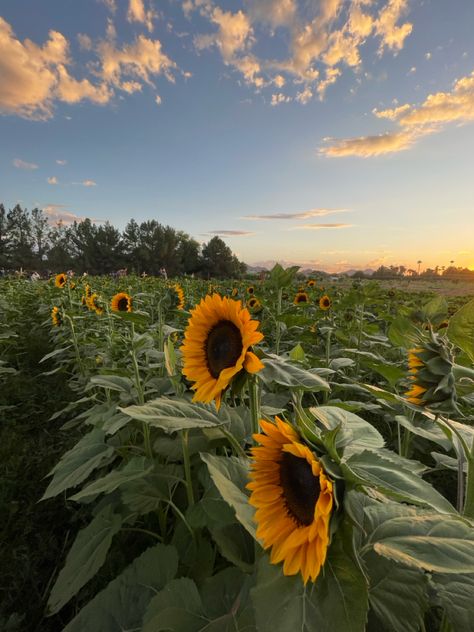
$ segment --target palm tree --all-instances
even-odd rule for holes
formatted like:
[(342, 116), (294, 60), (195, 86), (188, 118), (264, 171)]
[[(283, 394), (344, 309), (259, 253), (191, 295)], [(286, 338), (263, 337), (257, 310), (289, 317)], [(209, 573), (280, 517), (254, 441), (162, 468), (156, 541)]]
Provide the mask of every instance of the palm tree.
[(420, 271), (420, 266), (422, 262), (422, 260), (418, 260), (417, 262), (418, 266), (418, 270), (417, 273), (419, 277)]

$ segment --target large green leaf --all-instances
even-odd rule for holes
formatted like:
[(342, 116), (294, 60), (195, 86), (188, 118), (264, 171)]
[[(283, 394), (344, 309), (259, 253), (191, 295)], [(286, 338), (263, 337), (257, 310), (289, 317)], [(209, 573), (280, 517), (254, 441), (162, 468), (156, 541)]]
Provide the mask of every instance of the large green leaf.
[(425, 418), (419, 418), (412, 421), (404, 415), (395, 416), (395, 421), (414, 434), (429, 440), (441, 446), (448, 451), (451, 447), (451, 442), (439, 426), (430, 421)]
[(355, 453), (363, 451), (365, 449), (373, 449), (375, 450), (384, 446), (384, 440), (382, 436), (373, 426), (357, 415), (336, 406), (323, 406), (316, 408), (310, 408), (310, 411), (323, 426), (326, 430), (333, 430), (339, 426), (340, 428), (337, 437), (336, 444), (337, 450), (343, 452), (345, 457)]
[(117, 375), (95, 375), (90, 378), (90, 384), (94, 386), (98, 386), (104, 388), (120, 392), (130, 394), (134, 386), (132, 381), (130, 378)]
[(474, 527), (466, 521), (454, 515), (425, 514), (414, 516), (393, 518), (383, 523), (370, 535), (369, 542), (378, 554), (405, 565), (424, 570), (450, 574), (467, 573), (474, 573)]
[(254, 510), (248, 501), (248, 497), (243, 490), (248, 481), (248, 463), (242, 459), (234, 457), (220, 457), (205, 453), (201, 453), (201, 458), (207, 465), (211, 478), (225, 501), (235, 510), (237, 519), (254, 538), (255, 536)]
[(447, 333), (450, 340), (461, 349), (474, 361), (474, 299), (462, 307), (450, 318)]
[(120, 410), (126, 414), (133, 418), (146, 423), (150, 426), (160, 428), (169, 434), (180, 430), (194, 428), (208, 428), (217, 426), (230, 422), (224, 415), (220, 416), (214, 406), (198, 404), (194, 404), (183, 400), (176, 399), (158, 398), (140, 406), (136, 404)]
[(388, 629), (394, 632), (418, 632), (427, 606), (427, 583), (425, 575), (418, 570), (410, 569), (399, 565), (370, 551), (364, 557), (364, 564), (370, 579), (369, 586), (369, 599), (371, 608), (379, 621), (380, 629)]
[(425, 320), (427, 320), (433, 325), (438, 325), (442, 322), (447, 319), (448, 315), (448, 304), (445, 297), (441, 295), (438, 295), (425, 304), (422, 309), (422, 314)]
[(374, 488), (386, 495), (399, 501), (422, 506), (429, 506), (443, 513), (451, 513), (455, 511), (451, 504), (429, 484), (408, 467), (407, 461), (387, 451), (386, 456), (379, 453), (366, 451), (353, 455), (341, 464), (347, 478), (351, 479), (353, 483)]
[(122, 517), (114, 513), (110, 504), (100, 512), (87, 527), (79, 532), (67, 556), (64, 567), (60, 572), (51, 592), (48, 602), (48, 607), (51, 614), (58, 612), (96, 573), (104, 563), (114, 535), (119, 531), (122, 521)]
[(125, 630), (140, 629), (144, 614), (150, 601), (154, 595), (173, 579), (177, 571), (178, 563), (177, 553), (174, 547), (159, 544), (148, 549), (140, 556), (103, 590), (96, 595), (65, 628), (63, 632), (80, 632), (98, 630), (102, 632), (121, 632)]
[(291, 388), (300, 389), (310, 391), (328, 391), (330, 388), (328, 383), (315, 372), (309, 371), (285, 361), (277, 355), (268, 355), (263, 358), (264, 369), (258, 375), (265, 383), (269, 384), (276, 383)]
[(388, 331), (388, 336), (393, 345), (398, 347), (409, 348), (415, 344), (419, 338), (419, 331), (412, 321), (405, 316), (399, 314), (392, 322)]
[(79, 492), (71, 497), (70, 500), (82, 500), (86, 498), (90, 498), (102, 493), (109, 493), (115, 490), (122, 484), (142, 477), (149, 473), (153, 468), (153, 463), (148, 460), (144, 457), (133, 457), (125, 466), (120, 469), (114, 470), (103, 477), (94, 481)]
[(300, 575), (289, 577), (283, 575), (281, 565), (271, 565), (267, 554), (259, 561), (256, 586), (251, 592), (256, 615), (257, 628), (259, 632), (286, 632), (296, 630), (300, 632), (364, 632), (367, 617), (368, 605), (367, 583), (363, 574), (347, 549), (342, 544), (339, 532), (330, 547), (325, 565), (316, 582), (304, 585)]
[(188, 578), (173, 579), (159, 592), (153, 597), (149, 604), (143, 620), (142, 632), (196, 632), (204, 627), (207, 622), (203, 610), (201, 598), (194, 582)]
[(110, 462), (114, 454), (114, 448), (105, 443), (105, 433), (99, 429), (94, 429), (82, 438), (72, 449), (65, 453), (59, 462), (50, 473), (54, 476), (42, 498), (43, 500), (48, 498), (53, 497), (67, 489), (77, 485), (87, 478), (92, 471), (98, 467)]
[(431, 576), (431, 584), (436, 594), (436, 600), (445, 610), (454, 631), (463, 631), (474, 630), (474, 574), (469, 574), (449, 575), (437, 573)]
[(120, 490), (123, 503), (132, 511), (138, 514), (143, 515), (157, 510), (162, 502), (168, 500), (171, 496), (171, 489), (176, 486), (183, 477), (182, 467), (178, 465), (169, 464), (167, 465), (156, 465), (153, 471), (139, 478), (122, 483), (120, 487)]
[(285, 269), (278, 263), (276, 263), (270, 272), (269, 279), (270, 285), (277, 289), (281, 289), (290, 286), (296, 274), (299, 269), (299, 266), (295, 266), (289, 267)]

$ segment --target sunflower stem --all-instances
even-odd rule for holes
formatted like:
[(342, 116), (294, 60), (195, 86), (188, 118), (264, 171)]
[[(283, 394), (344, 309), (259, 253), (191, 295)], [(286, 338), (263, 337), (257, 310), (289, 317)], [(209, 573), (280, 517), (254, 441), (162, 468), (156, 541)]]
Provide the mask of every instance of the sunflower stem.
[[(358, 334), (357, 341), (357, 350), (360, 351), (362, 340), (363, 328), (364, 316), (365, 304), (364, 302), (360, 305), (359, 312)], [(355, 372), (357, 376), (359, 374), (360, 360), (360, 354), (358, 353), (357, 355)]]
[(259, 391), (257, 381), (257, 377), (254, 375), (249, 378), (249, 393), (251, 414), (252, 428), (252, 434), (258, 434), (259, 432), (260, 405), (259, 398)]
[(65, 316), (70, 324), (73, 344), (75, 351), (77, 363), (79, 367), (80, 373), (85, 378), (85, 373), (79, 348), (77, 338), (77, 336), (72, 318), (65, 312)]
[(190, 506), (194, 505), (194, 494), (192, 482), (189, 449), (188, 437), (189, 429), (181, 430), (181, 436), (183, 459), (185, 473), (188, 504)]
[(282, 304), (282, 300), (283, 288), (279, 288), (278, 291), (277, 305), (276, 322), (276, 354), (279, 355), (280, 348), (281, 332), (281, 326), (280, 319)]

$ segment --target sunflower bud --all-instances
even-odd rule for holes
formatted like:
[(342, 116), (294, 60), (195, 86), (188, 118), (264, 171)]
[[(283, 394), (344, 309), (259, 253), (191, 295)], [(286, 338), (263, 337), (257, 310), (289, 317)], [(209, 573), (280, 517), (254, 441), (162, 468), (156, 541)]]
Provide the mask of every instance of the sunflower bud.
[(405, 394), (408, 401), (413, 404), (438, 411), (449, 412), (457, 409), (456, 402), (455, 377), (453, 371), (453, 357), (450, 344), (446, 339), (431, 331), (428, 340), (423, 341), (420, 345), (409, 350), (408, 359), (409, 376), (412, 381), (412, 386)]

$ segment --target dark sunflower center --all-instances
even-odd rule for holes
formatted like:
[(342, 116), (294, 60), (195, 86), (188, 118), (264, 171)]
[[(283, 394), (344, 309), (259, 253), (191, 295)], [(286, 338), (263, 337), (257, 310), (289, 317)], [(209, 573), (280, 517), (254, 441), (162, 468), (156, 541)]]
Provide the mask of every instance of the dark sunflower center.
[(224, 320), (217, 323), (211, 330), (208, 335), (205, 345), (205, 350), (208, 367), (212, 376), (217, 379), (222, 370), (235, 365), (242, 352), (243, 347), (241, 334), (239, 329), (233, 322)]
[(286, 506), (290, 514), (299, 525), (309, 525), (313, 522), (315, 506), (320, 492), (319, 478), (313, 475), (311, 466), (305, 459), (297, 457), (289, 453), (284, 452), (280, 464), (280, 484), (282, 488)]
[(305, 295), (297, 295), (297, 302), (299, 303), (308, 301)]
[(125, 297), (123, 297), (118, 300), (117, 307), (119, 311), (127, 311), (128, 307), (128, 299)]

